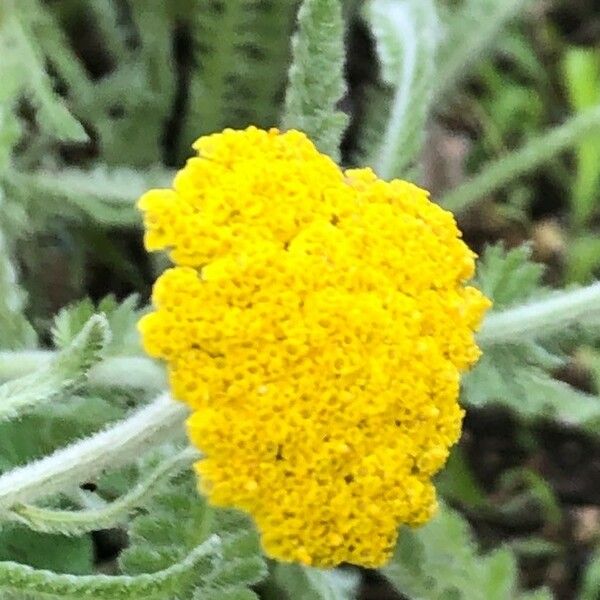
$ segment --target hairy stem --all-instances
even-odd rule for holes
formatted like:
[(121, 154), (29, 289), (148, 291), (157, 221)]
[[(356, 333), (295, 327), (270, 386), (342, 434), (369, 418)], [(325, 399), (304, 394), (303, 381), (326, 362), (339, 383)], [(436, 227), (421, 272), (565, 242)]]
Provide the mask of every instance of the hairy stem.
[[(118, 387), (159, 390), (166, 388), (166, 379), (163, 368), (152, 360), (142, 357), (110, 357), (91, 368), (88, 377), (89, 384), (101, 387)], [(36, 370), (47, 366), (56, 357), (57, 353), (52, 351), (36, 350), (32, 351), (0, 352), (0, 383), (26, 375)]]
[(574, 144), (591, 133), (597, 133), (600, 126), (600, 107), (596, 107), (571, 118), (563, 124), (554, 128), (532, 140), (520, 148), (495, 161), (490, 162), (481, 172), (449, 192), (440, 202), (443, 207), (456, 213), (464, 210), (477, 201), (523, 174), (533, 169)]
[(595, 283), (586, 287), (569, 291), (559, 292), (547, 298), (532, 302), (510, 309), (489, 315), (484, 322), (483, 328), (478, 335), (478, 342), (483, 346), (505, 343), (529, 337), (535, 337), (541, 335), (547, 335), (568, 326), (600, 318), (600, 283)]
[(29, 502), (59, 491), (101, 473), (104, 469), (117, 467), (133, 461), (157, 444), (175, 436), (183, 430), (183, 423), (188, 413), (187, 409), (183, 404), (173, 401), (169, 395), (163, 394), (147, 406), (137, 411), (129, 417), (109, 428), (57, 451), (46, 457), (10, 471), (0, 476), (0, 508), (9, 509), (16, 504)]
[(1, 516), (9, 520), (23, 524), (33, 530), (45, 533), (58, 533), (64, 535), (79, 535), (91, 531), (112, 527), (124, 521), (133, 510), (148, 500), (156, 489), (159, 482), (168, 478), (187, 467), (201, 455), (195, 448), (188, 447), (175, 455), (164, 460), (129, 492), (120, 498), (99, 508), (95, 508), (84, 510), (59, 510), (24, 504), (17, 505), (9, 512)]
[(85, 575), (81, 576), (54, 573), (46, 570), (39, 570), (13, 562), (0, 562), (0, 588), (28, 594), (28, 597), (42, 598), (47, 597), (84, 597), (111, 600), (118, 598), (128, 599), (141, 598), (174, 597), (194, 574), (202, 562), (210, 560), (220, 550), (221, 540), (215, 534), (198, 546), (182, 561), (155, 573), (130, 576)]

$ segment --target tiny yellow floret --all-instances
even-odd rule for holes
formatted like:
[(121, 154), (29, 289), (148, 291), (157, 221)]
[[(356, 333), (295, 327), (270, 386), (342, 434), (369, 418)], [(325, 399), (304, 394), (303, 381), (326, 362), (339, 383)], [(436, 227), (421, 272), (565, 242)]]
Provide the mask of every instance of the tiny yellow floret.
[(460, 435), (463, 412), (458, 403), (459, 375), (480, 356), (473, 335), (490, 303), (478, 290), (464, 284), (473, 275), (475, 255), (465, 245), (452, 215), (430, 201), (426, 192), (405, 181), (380, 181), (370, 169), (342, 170), (301, 132), (251, 128), (241, 131), (228, 130), (199, 139), (194, 146), (197, 153), (176, 176), (172, 190), (150, 190), (138, 203), (145, 216), (147, 250), (168, 250), (175, 265), (158, 278), (153, 291), (154, 311), (141, 319), (140, 328), (146, 352), (167, 362), (173, 396), (193, 408), (188, 423), (189, 438), (204, 454), (196, 466), (202, 490), (214, 505), (235, 507), (251, 514), (259, 527), (265, 552), (276, 559), (326, 567), (348, 562), (373, 567), (384, 565), (392, 552), (400, 525), (418, 526), (432, 517), (437, 505), (432, 480)]

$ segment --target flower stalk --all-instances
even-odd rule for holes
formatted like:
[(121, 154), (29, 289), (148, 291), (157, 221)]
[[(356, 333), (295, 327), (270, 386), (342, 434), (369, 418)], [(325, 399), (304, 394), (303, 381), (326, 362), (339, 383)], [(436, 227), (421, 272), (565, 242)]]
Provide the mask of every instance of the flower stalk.
[(490, 314), (485, 320), (481, 331), (477, 337), (479, 343), (484, 347), (532, 337), (547, 336), (552, 333), (573, 325), (600, 319), (600, 283), (595, 283), (586, 287), (557, 293), (545, 298), (510, 309)]
[(64, 535), (79, 535), (91, 531), (112, 527), (126, 520), (127, 516), (156, 490), (160, 482), (191, 465), (192, 461), (198, 459), (200, 455), (195, 449), (188, 447), (183, 450), (163, 460), (149, 475), (145, 477), (129, 492), (120, 498), (97, 508), (91, 508), (83, 510), (59, 510), (27, 504), (19, 504), (6, 514), (7, 520), (20, 523), (35, 531), (47, 533), (56, 533)]
[[(153, 390), (160, 390), (166, 388), (166, 380), (164, 369), (154, 361), (140, 356), (108, 357), (100, 363), (92, 367), (88, 375), (88, 383), (93, 386), (102, 387), (129, 388)], [(26, 351), (0, 351), (0, 383), (23, 376), (46, 366), (56, 357), (57, 352), (48, 350), (30, 350)]]
[(177, 437), (182, 431), (183, 423), (189, 411), (184, 406), (172, 400), (168, 394), (163, 394), (151, 403), (120, 422), (90, 437), (74, 443), (26, 466), (16, 468), (0, 476), (0, 509), (9, 509), (18, 503), (27, 503), (63, 490), (69, 486), (96, 476), (107, 468), (113, 468), (130, 463), (161, 442)]

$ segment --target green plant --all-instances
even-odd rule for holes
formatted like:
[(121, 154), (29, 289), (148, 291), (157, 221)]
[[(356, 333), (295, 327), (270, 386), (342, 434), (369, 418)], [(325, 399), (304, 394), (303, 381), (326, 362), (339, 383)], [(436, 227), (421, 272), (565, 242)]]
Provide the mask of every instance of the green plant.
[[(188, 467), (198, 456), (184, 444), (185, 407), (169, 398), (164, 368), (142, 355), (135, 328), (139, 299), (78, 302), (64, 307), (53, 320), (39, 297), (39, 271), (28, 272), (25, 249), (39, 256), (46, 240), (63, 250), (68, 267), (87, 273), (97, 271), (99, 259), (89, 252), (91, 239), (113, 250), (109, 261), (139, 276), (137, 292), (148, 292), (137, 261), (113, 241), (128, 235), (137, 244), (142, 223), (134, 203), (144, 190), (169, 183), (194, 137), (226, 127), (278, 125), (304, 129), (320, 148), (349, 166), (368, 164), (383, 177), (418, 177), (427, 126), (443, 112), (457, 89), (498, 46), (507, 25), (531, 4), (523, 1), (471, 0), (449, 3), (420, 0), (371, 0), (367, 2), (248, 0), (177, 0), (172, 2), (97, 0), (5, 0), (0, 6), (0, 370), (0, 594), (8, 598), (204, 598), (224, 600), (262, 598), (355, 599), (360, 577), (356, 569), (321, 570), (265, 561), (252, 525), (238, 514), (209, 507), (194, 488)], [(483, 255), (475, 282), (495, 303), (478, 337), (484, 357), (464, 381), (463, 402), (468, 411), (501, 404), (524, 424), (548, 420), (597, 435), (600, 412), (598, 398), (555, 379), (554, 373), (581, 341), (595, 335), (600, 315), (600, 285), (550, 290), (542, 285), (542, 268), (530, 261), (529, 250), (492, 247)], [(547, 598), (549, 593), (519, 591), (515, 553), (508, 547), (480, 554), (463, 516), (443, 505), (437, 518), (420, 530), (402, 531), (393, 561), (381, 571), (397, 591), (413, 598)], [(569, 148), (576, 148), (577, 173), (571, 199), (578, 240), (588, 240), (587, 226), (595, 212), (600, 99), (588, 83), (597, 79), (597, 56), (572, 51), (565, 69), (574, 113), (561, 124), (540, 133), (535, 113), (530, 127), (537, 134), (520, 147), (479, 167), (479, 172), (439, 200), (458, 214)], [(350, 86), (346, 76), (346, 41), (352, 18), (368, 29), (377, 56), (369, 81)], [(116, 574), (101, 574), (92, 557), (93, 531), (128, 531), (132, 544), (107, 566)], [(598, 596), (597, 559), (585, 577), (582, 599)], [(587, 277), (592, 268), (577, 266), (583, 254), (573, 250), (573, 280)], [(492, 92), (502, 86), (489, 63), (484, 75)], [(528, 492), (539, 500), (545, 489), (530, 477)], [(97, 51), (81, 48), (83, 26)], [(142, 266), (146, 270), (162, 270), (162, 262)], [(474, 505), (484, 503), (476, 491), (469, 496)], [(88, 293), (84, 281), (73, 295)], [(462, 479), (471, 487), (467, 468)]]
[[(588, 226), (597, 213), (597, 206), (600, 195), (600, 146), (596, 136), (590, 135), (581, 139), (576, 148), (576, 167), (570, 202), (570, 216), (572, 241), (569, 248), (567, 259), (568, 278), (572, 281), (587, 281), (595, 270), (600, 259), (600, 247), (595, 236), (587, 231)], [(566, 55), (564, 62), (564, 77), (570, 102), (574, 110), (580, 113), (600, 103), (600, 54), (593, 50), (570, 48)]]

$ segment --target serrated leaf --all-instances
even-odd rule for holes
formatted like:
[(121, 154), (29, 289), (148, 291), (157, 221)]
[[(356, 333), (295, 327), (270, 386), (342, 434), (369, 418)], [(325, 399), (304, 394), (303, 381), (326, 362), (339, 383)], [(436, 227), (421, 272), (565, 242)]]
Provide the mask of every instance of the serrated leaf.
[(298, 129), (306, 133), (320, 151), (327, 154), (337, 161), (340, 157), (340, 142), (348, 120), (345, 114), (337, 109), (337, 105), (345, 92), (344, 67), (345, 54), (344, 45), (344, 25), (340, 0), (304, 0), (298, 14), (298, 30), (293, 39), (293, 60), (290, 68), (284, 115), (282, 121), (284, 129)]
[(21, 0), (17, 3), (12, 0), (5, 0), (0, 7), (0, 44), (3, 48), (3, 60), (13, 67), (21, 79), (17, 82), (13, 80), (13, 85), (28, 96), (37, 110), (37, 119), (40, 127), (50, 135), (59, 139), (75, 141), (86, 141), (88, 137), (79, 121), (68, 111), (63, 100), (54, 92), (52, 82), (45, 68), (45, 58), (37, 43), (32, 28), (32, 22), (44, 9), (34, 0)]
[(261, 553), (258, 535), (247, 518), (239, 512), (212, 509), (198, 493), (192, 472), (178, 477), (150, 502), (147, 514), (137, 517), (133, 522), (130, 533), (131, 545), (121, 554), (120, 563), (124, 572), (132, 574), (155, 572), (182, 559), (191, 547), (195, 547), (214, 533), (221, 539), (221, 549), (218, 557), (214, 557), (210, 564), (196, 571), (195, 576), (186, 583), (186, 589), (181, 590), (181, 598), (253, 598), (247, 592), (247, 587), (262, 580), (266, 575), (266, 565)]
[(104, 348), (104, 356), (131, 354), (140, 351), (139, 336), (137, 330), (137, 323), (141, 314), (137, 307), (139, 300), (138, 295), (132, 295), (121, 302), (117, 301), (114, 296), (108, 296), (102, 299), (95, 308), (90, 299), (85, 299), (60, 310), (54, 320), (52, 327), (52, 335), (55, 346), (59, 349), (67, 347), (81, 331), (87, 321), (97, 312), (101, 313), (106, 318), (111, 335)]
[[(473, 369), (462, 377), (462, 399), (467, 405), (480, 407), (492, 404), (504, 406), (526, 420), (553, 419), (565, 424), (578, 426), (593, 430), (600, 422), (600, 398), (583, 392), (553, 378), (550, 372), (565, 363), (563, 354), (555, 342), (556, 332), (549, 327), (537, 336), (512, 339), (496, 344), (482, 343), (483, 355)], [(505, 251), (500, 245), (486, 248), (483, 258), (479, 261), (475, 285), (492, 300), (494, 312), (500, 312), (545, 296), (552, 298), (550, 291), (541, 285), (543, 266), (530, 261), (531, 250), (527, 245)], [(559, 333), (562, 341), (569, 337), (569, 329), (562, 328)], [(577, 322), (570, 328), (576, 330)]]
[(600, 397), (582, 392), (563, 382), (555, 379), (538, 367), (521, 363), (515, 350), (509, 347), (502, 350), (489, 350), (475, 368), (463, 378), (463, 400), (468, 405), (478, 407), (489, 405), (505, 406), (525, 420), (548, 419), (567, 425), (582, 427), (592, 432), (597, 432), (600, 424)]
[[(436, 7), (433, 0), (372, 0), (364, 5), (363, 14), (374, 36), (381, 67), (381, 76), (384, 84), (390, 87), (390, 91), (382, 90), (382, 97), (368, 113), (374, 119), (367, 119), (365, 126), (367, 136), (358, 144), (368, 152), (363, 161), (372, 166), (381, 178), (387, 179), (404, 176), (417, 157), (424, 135), (434, 81), (435, 69), (435, 57), (439, 33), (439, 25)], [(368, 143), (376, 137), (376, 145)], [(386, 117), (381, 116), (382, 108)]]
[(258, 2), (227, 2), (217, 3), (201, 0), (195, 3), (191, 12), (187, 5), (180, 17), (188, 20), (193, 42), (195, 65), (191, 75), (188, 110), (184, 123), (180, 144), (181, 153), (187, 157), (192, 142), (198, 137), (227, 127), (244, 128), (251, 124), (261, 127), (271, 127), (278, 121), (281, 91), (284, 86), (290, 59), (290, 39), (298, 4), (297, 0)]
[(61, 574), (46, 570), (39, 570), (14, 562), (0, 562), (0, 587), (3, 591), (16, 592), (20, 595), (29, 596), (37, 599), (41, 596), (52, 598), (56, 597), (74, 600), (84, 597), (106, 600), (157, 600), (161, 599), (176, 600), (183, 599), (186, 586), (196, 573), (209, 569), (213, 560), (218, 558), (219, 544), (218, 536), (212, 536), (189, 553), (184, 559), (168, 568), (156, 573), (131, 577), (127, 576), (87, 575), (76, 576)]
[[(10, 522), (22, 524), (37, 532), (76, 536), (91, 532), (118, 526), (126, 522), (128, 516), (147, 504), (152, 495), (160, 488), (159, 482), (172, 477), (178, 472), (190, 466), (191, 461), (198, 458), (197, 452), (189, 447), (182, 451), (163, 459), (163, 452), (159, 452), (154, 459), (141, 462), (138, 467), (130, 466), (96, 479), (95, 497), (114, 497), (114, 489), (121, 487), (118, 497), (101, 506), (86, 508), (80, 510), (44, 507), (25, 504), (14, 505), (9, 512), (0, 516)], [(134, 477), (138, 469), (144, 474), (140, 477)], [(153, 466), (157, 459), (159, 464)]]
[[(518, 597), (518, 581), (515, 557), (508, 549), (500, 549), (486, 555), (479, 554), (467, 523), (459, 514), (443, 506), (436, 517), (425, 526), (416, 530), (402, 529), (394, 556), (390, 564), (381, 570), (384, 576), (403, 594), (415, 600), (512, 600)], [(548, 594), (540, 592), (540, 598), (551, 599)]]
[(542, 278), (545, 268), (542, 264), (531, 262), (532, 251), (530, 245), (522, 245), (506, 251), (502, 244), (487, 247), (482, 257), (478, 262), (475, 284), (487, 297), (493, 300), (493, 310), (499, 310), (530, 299), (544, 291), (542, 287)]
[(17, 418), (43, 403), (48, 403), (80, 385), (84, 380), (90, 368), (99, 361), (110, 336), (110, 330), (106, 318), (101, 315), (95, 315), (90, 318), (79, 333), (63, 351), (46, 367), (15, 380), (8, 381), (0, 386), (0, 421)]

